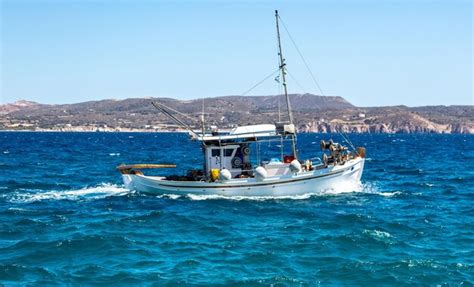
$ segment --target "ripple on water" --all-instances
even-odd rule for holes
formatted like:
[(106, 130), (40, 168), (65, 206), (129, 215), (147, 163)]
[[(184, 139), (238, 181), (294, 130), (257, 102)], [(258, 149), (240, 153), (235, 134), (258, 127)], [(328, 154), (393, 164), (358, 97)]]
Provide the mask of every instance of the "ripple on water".
[[(314, 194), (285, 197), (231, 197), (191, 195), (148, 195), (129, 192), (120, 184), (120, 176), (114, 168), (123, 162), (155, 162), (158, 155), (161, 162), (173, 162), (181, 158), (180, 167), (187, 168), (199, 167), (199, 145), (195, 142), (187, 142), (184, 134), (128, 134), (82, 133), (72, 134), (2, 133), (0, 160), (0, 208), (0, 282), (6, 286), (15, 285), (161, 285), (320, 286), (398, 286), (403, 285), (426, 286), (474, 286), (474, 252), (472, 248), (474, 233), (469, 224), (474, 221), (472, 201), (473, 189), (470, 184), (473, 178), (474, 138), (465, 136), (401, 135), (353, 135), (353, 141), (366, 145), (369, 154), (361, 184)], [(324, 136), (315, 134), (299, 135), (299, 144), (318, 143)], [(458, 144), (462, 155), (446, 149), (452, 141)], [(418, 152), (421, 145), (425, 152)]]

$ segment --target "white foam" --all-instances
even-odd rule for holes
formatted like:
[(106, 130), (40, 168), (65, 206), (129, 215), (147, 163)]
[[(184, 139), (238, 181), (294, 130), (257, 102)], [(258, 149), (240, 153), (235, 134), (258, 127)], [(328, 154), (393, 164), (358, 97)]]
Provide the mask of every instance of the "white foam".
[(393, 192), (381, 192), (375, 193), (375, 194), (386, 197), (391, 197), (396, 196), (402, 194), (402, 192), (400, 191), (397, 191)]
[(249, 200), (254, 201), (277, 200), (305, 200), (313, 197), (330, 196), (335, 196), (345, 194), (371, 194), (386, 197), (391, 197), (402, 194), (402, 191), (388, 192), (383, 192), (379, 191), (376, 185), (371, 183), (367, 183), (363, 184), (359, 181), (354, 181), (350, 182), (345, 182), (330, 189), (315, 193), (308, 193), (296, 195), (262, 196), (230, 196), (214, 194), (188, 194), (184, 195), (170, 194), (165, 194), (157, 196), (157, 198), (164, 198), (173, 200), (186, 198), (187, 199), (199, 201), (206, 200), (231, 200), (236, 201)]
[[(250, 200), (255, 201), (278, 200), (306, 200), (313, 197), (328, 196), (335, 196), (343, 194), (357, 193), (366, 194), (373, 194), (386, 197), (392, 197), (403, 193), (401, 191), (389, 192), (383, 192), (379, 191), (376, 184), (372, 183), (365, 183), (363, 184), (359, 181), (341, 183), (333, 188), (316, 193), (310, 193), (295, 195), (265, 196), (229, 196), (213, 194), (189, 194), (185, 195), (169, 194), (158, 195), (157, 198), (165, 198), (175, 200), (183, 198), (199, 201), (206, 200), (231, 200), (235, 201)], [(8, 198), (10, 202), (25, 203), (49, 200), (83, 200), (100, 199), (112, 196), (123, 196), (132, 192), (122, 186), (108, 183), (103, 183), (95, 186), (72, 190), (60, 191), (32, 192), (18, 192)]]
[(38, 201), (51, 200), (76, 200), (95, 199), (99, 199), (111, 196), (122, 196), (130, 193), (130, 191), (121, 186), (107, 183), (103, 183), (93, 187), (85, 187), (80, 189), (63, 191), (59, 191), (35, 192), (17, 193), (10, 198), (10, 202), (26, 203)]
[(378, 186), (377, 183), (370, 182), (366, 182), (368, 183), (361, 184), (361, 188), (359, 192), (361, 192), (367, 194), (372, 194), (387, 197), (391, 197), (396, 196), (402, 194), (402, 192), (400, 191), (388, 192), (380, 191)]
[(120, 156), (120, 153), (109, 153), (109, 156)]
[(178, 199), (182, 197), (181, 195), (171, 194), (164, 194), (162, 195), (158, 195), (157, 198), (163, 198), (174, 199)]
[(389, 233), (384, 231), (376, 230), (376, 229), (374, 230), (364, 230), (363, 234), (367, 234), (377, 239), (387, 239), (392, 237), (393, 236)]
[(27, 209), (20, 208), (16, 208), (13, 207), (9, 208), (8, 209), (8, 210), (13, 211), (27, 211)]
[(355, 181), (344, 181), (337, 184), (332, 188), (325, 190), (319, 194), (326, 195), (335, 195), (347, 193), (353, 193), (364, 192), (365, 189), (363, 184), (359, 181), (353, 180)]
[(191, 194), (187, 194), (186, 197), (192, 200), (211, 200), (222, 199), (238, 201), (247, 200), (261, 201), (270, 200), (300, 200), (307, 199), (311, 197), (316, 194), (289, 195), (275, 196), (235, 196), (213, 195), (203, 195)]
[(159, 198), (178, 199), (182, 198), (186, 198), (192, 200), (200, 201), (205, 200), (226, 200), (239, 201), (246, 200), (255, 201), (278, 200), (305, 200), (313, 197), (333, 195), (336, 195), (344, 193), (349, 193), (358, 192), (362, 190), (362, 185), (358, 182), (351, 183), (340, 185), (334, 189), (329, 189), (321, 192), (315, 193), (309, 193), (294, 195), (279, 195), (257, 196), (250, 196), (252, 195), (244, 196), (230, 196), (214, 194), (188, 194), (184, 195), (168, 194), (157, 196)]

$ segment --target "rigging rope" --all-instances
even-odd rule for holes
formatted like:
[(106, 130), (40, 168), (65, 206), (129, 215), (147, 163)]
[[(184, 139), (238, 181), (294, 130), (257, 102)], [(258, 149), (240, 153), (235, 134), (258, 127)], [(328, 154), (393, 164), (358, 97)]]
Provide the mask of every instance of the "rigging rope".
[[(197, 122), (198, 120), (189, 116), (188, 115), (181, 112), (177, 110), (165, 105), (162, 103), (156, 101), (159, 105), (163, 106), (172, 111), (176, 113), (193, 121), (193, 122)], [(204, 99), (203, 100), (204, 102)]]
[(193, 131), (191, 127), (182, 121), (178, 118), (171, 114), (171, 112), (166, 109), (174, 110), (165, 105), (160, 103), (156, 101), (153, 101), (151, 102), (153, 106), (164, 114), (169, 118), (174, 121), (179, 125), (187, 129), (197, 138), (199, 138), (198, 137), (197, 133)]
[(284, 22), (279, 15), (279, 18), (285, 30), (294, 46), (301, 59), (309, 73), (312, 79), (316, 86), (324, 97), (323, 92), (311, 69), (310, 68), (301, 52), (298, 47), (292, 36), (286, 26)]
[[(307, 62), (301, 52), (284, 22), (278, 14), (278, 17), (280, 20), (293, 45), (295, 48), (301, 59), (309, 73), (318, 90), (319, 90), (322, 96), (326, 96), (325, 95), (321, 88), (312, 71), (307, 63)], [(354, 149), (356, 149), (355, 148), (351, 141), (349, 140), (348, 136), (349, 135), (345, 136), (343, 131), (339, 131), (339, 129), (336, 129), (337, 133), (341, 135), (344, 140)], [(290, 76), (293, 78), (291, 75)]]
[(280, 71), (280, 69), (278, 69), (276, 70), (267, 76), (262, 80), (243, 93), (242, 92), (241, 96), (245, 96), (247, 94), (255, 88), (257, 87), (267, 80), (271, 77), (275, 75), (276, 73)]
[(303, 93), (307, 90), (303, 87), (302, 86), (291, 73), (287, 70), (287, 73), (298, 86), (302, 91)]

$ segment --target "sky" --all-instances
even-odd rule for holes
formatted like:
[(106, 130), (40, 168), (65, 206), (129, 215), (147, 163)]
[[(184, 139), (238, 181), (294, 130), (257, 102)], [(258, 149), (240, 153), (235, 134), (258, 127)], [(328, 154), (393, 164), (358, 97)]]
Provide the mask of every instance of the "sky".
[[(165, 97), (188, 99), (242, 94), (278, 68), (278, 61), (274, 10), (278, 9), (281, 17), (290, 34), (282, 27), (282, 44), (289, 74), (288, 87), (290, 93), (309, 93), (343, 97), (357, 106), (411, 105), (473, 105), (473, 3), (469, 0), (437, 1), (419, 0), (269, 1), (59, 1), (20, 1), (0, 0), (1, 49), (0, 54), (0, 103), (9, 103), (22, 99), (52, 104), (71, 103), (93, 100), (144, 97)], [(271, 76), (267, 81), (251, 91), (248, 95), (268, 95), (280, 93), (281, 89)], [(292, 37), (321, 88), (316, 85), (292, 42)]]

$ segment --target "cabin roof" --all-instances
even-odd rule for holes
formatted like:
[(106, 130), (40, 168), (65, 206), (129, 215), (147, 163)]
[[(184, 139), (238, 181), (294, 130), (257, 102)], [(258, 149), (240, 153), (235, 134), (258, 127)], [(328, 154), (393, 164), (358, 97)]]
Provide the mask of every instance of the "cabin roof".
[(257, 138), (272, 137), (279, 136), (276, 131), (276, 126), (272, 124), (262, 124), (258, 125), (250, 125), (237, 127), (226, 133), (214, 135), (206, 134), (198, 136), (196, 139), (202, 141), (218, 141), (240, 139), (250, 139)]

